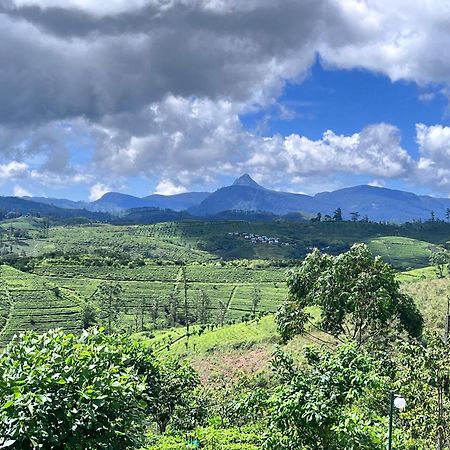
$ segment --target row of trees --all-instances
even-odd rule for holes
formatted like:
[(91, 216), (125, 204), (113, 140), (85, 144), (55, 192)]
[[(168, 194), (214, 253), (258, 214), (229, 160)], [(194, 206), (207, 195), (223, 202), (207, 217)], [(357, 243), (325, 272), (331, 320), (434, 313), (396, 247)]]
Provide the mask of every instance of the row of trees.
[[(188, 285), (185, 275), (182, 281), (183, 288), (181, 294), (177, 288), (168, 292), (167, 297), (163, 302), (158, 295), (151, 299), (144, 297), (138, 299), (136, 304), (131, 308), (124, 295), (122, 285), (116, 282), (104, 282), (99, 285), (91, 299), (85, 301), (82, 306), (82, 320), (84, 329), (100, 324), (104, 325), (109, 332), (123, 328), (123, 313), (134, 317), (134, 331), (145, 331), (147, 327), (147, 320), (150, 319), (152, 328), (164, 327), (185, 326), (189, 335), (189, 324), (217, 324), (222, 326), (225, 324), (229, 305), (229, 298), (218, 298), (214, 305), (206, 291), (200, 290), (194, 297), (188, 298)], [(262, 293), (259, 286), (255, 285), (252, 290), (250, 298), (251, 302), (250, 310), (241, 317), (243, 321), (256, 320), (260, 315), (259, 309), (262, 299)]]

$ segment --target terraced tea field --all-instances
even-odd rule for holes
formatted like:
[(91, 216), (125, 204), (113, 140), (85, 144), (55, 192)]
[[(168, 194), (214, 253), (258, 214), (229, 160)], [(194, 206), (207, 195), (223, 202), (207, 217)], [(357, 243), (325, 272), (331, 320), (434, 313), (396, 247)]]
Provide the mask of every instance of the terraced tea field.
[(409, 238), (394, 236), (384, 236), (368, 241), (367, 243), (373, 254), (381, 256), (387, 262), (397, 268), (404, 269), (418, 267), (423, 267), (429, 265), (429, 259), (432, 253), (437, 250), (437, 246), (428, 242), (418, 240)]
[(62, 328), (68, 331), (77, 331), (81, 329), (80, 299), (77, 295), (61, 288), (42, 277), (24, 273), (10, 267), (3, 265), (0, 270), (2, 296), (9, 308), (7, 321), (0, 335), (0, 343), (3, 344), (8, 341), (17, 333), (31, 329), (42, 332), (54, 328)]
[[(142, 267), (133, 268), (101, 267), (89, 267), (77, 265), (49, 264), (45, 263), (35, 268), (35, 274), (49, 279), (59, 286), (76, 294), (85, 299), (93, 298), (99, 285), (107, 281), (119, 282), (123, 290), (122, 296), (126, 300), (128, 320), (132, 318), (143, 308), (148, 316), (155, 315), (154, 308), (158, 308), (157, 315), (162, 318), (167, 313), (166, 308), (171, 294), (179, 297), (179, 315), (184, 314), (184, 297), (180, 265), (153, 265), (149, 263)], [(285, 285), (286, 270), (277, 268), (261, 269), (251, 269), (243, 267), (222, 266), (213, 264), (190, 264), (186, 268), (187, 293), (189, 310), (194, 312), (202, 295), (206, 295), (210, 301), (209, 312), (210, 317), (214, 322), (222, 312), (223, 305), (226, 304), (225, 321), (240, 320), (242, 316), (252, 311), (252, 298), (256, 286), (260, 293), (261, 299), (257, 308), (257, 312), (274, 312), (285, 297), (287, 291)]]

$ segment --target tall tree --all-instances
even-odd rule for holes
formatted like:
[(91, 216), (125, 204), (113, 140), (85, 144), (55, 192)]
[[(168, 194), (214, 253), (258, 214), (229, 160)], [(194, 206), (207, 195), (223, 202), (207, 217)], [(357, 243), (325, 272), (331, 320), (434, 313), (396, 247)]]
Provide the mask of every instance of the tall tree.
[(334, 213), (333, 216), (333, 220), (337, 222), (343, 221), (342, 212), (341, 208), (337, 208)]
[[(338, 256), (325, 255), (316, 249), (307, 256), (298, 269), (291, 272), (288, 278), (289, 295), (287, 300), (279, 309), (276, 317), (278, 328), (284, 340), (288, 340), (296, 334), (304, 333), (308, 324), (339, 339), (344, 336), (356, 340), (361, 345), (374, 338), (383, 336), (385, 332), (394, 327), (404, 330), (413, 336), (420, 336), (423, 326), (423, 318), (410, 296), (401, 292), (394, 269), (382, 261), (380, 257), (373, 257), (367, 246), (363, 244), (355, 244), (349, 251)], [(314, 306), (320, 309), (320, 318), (315, 321), (308, 310)]]
[(178, 310), (180, 306), (180, 302), (179, 295), (178, 291), (175, 289), (171, 291), (170, 291), (168, 295), (168, 312), (169, 326), (175, 326), (178, 322)]
[(228, 307), (228, 302), (223, 300), (219, 298), (218, 301), (218, 319), (221, 326), (225, 325), (224, 324), (227, 311)]
[(252, 319), (256, 319), (256, 313), (261, 302), (262, 298), (261, 294), (261, 290), (258, 285), (257, 287), (256, 284), (253, 289), (251, 294), (252, 308)]
[(116, 322), (120, 313), (126, 311), (126, 303), (122, 295), (123, 292), (122, 287), (119, 283), (104, 282), (99, 286), (97, 292), (99, 309), (104, 313), (107, 320), (107, 328), (109, 333), (111, 333), (113, 324)]
[(199, 297), (197, 301), (197, 321), (203, 324), (208, 322), (209, 321), (209, 317), (211, 305), (211, 302), (209, 297), (207, 293), (203, 290), (201, 290), (200, 293)]

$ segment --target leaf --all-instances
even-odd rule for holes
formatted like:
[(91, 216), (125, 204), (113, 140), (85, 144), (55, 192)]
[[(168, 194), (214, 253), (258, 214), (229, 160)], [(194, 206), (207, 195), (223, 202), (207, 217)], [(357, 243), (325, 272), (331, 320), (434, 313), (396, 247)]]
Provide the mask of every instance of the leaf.
[(3, 448), (7, 448), (12, 446), (16, 441), (17, 440), (7, 439), (0, 444), (0, 449)]
[(2, 409), (5, 410), (9, 408), (14, 404), (14, 400), (10, 400), (8, 401), (3, 405)]

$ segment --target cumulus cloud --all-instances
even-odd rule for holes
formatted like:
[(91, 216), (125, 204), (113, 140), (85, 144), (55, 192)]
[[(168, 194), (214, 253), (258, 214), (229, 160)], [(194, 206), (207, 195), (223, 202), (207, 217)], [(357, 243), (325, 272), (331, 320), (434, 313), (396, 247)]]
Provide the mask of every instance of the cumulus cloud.
[(450, 191), (450, 127), (439, 125), (427, 126), (423, 124), (416, 124), (416, 138), (419, 148), (419, 156), (414, 174), (416, 180), (425, 185), (433, 186), (437, 188), (441, 191), (445, 190)]
[(32, 193), (26, 189), (18, 185), (17, 184), (14, 188), (13, 195), (19, 197), (32, 196)]
[(12, 161), (4, 164), (0, 164), (0, 180), (12, 179), (16, 179), (21, 178), (27, 175), (28, 171), (28, 167), (26, 163), (16, 161)]
[(304, 183), (307, 177), (322, 177), (341, 172), (356, 175), (367, 175), (388, 178), (404, 177), (412, 167), (413, 162), (406, 150), (400, 146), (400, 132), (396, 127), (386, 124), (375, 124), (367, 127), (359, 132), (349, 136), (339, 135), (330, 130), (326, 131), (320, 140), (312, 140), (304, 136), (293, 134), (284, 138), (280, 136), (262, 139), (260, 143), (254, 142), (255, 148), (251, 156), (243, 165), (251, 171), (258, 174), (262, 181), (277, 180), (281, 183), (287, 176)]
[(187, 190), (184, 186), (176, 184), (170, 180), (168, 179), (162, 179), (158, 184), (156, 187), (155, 194), (167, 195), (171, 195), (183, 193), (187, 191)]
[(94, 201), (102, 197), (106, 193), (111, 191), (110, 187), (104, 184), (100, 183), (96, 183), (90, 187), (89, 199), (90, 201)]
[[(245, 129), (241, 120), (242, 115), (274, 103), (287, 82), (301, 82), (318, 56), (324, 65), (342, 69), (362, 68), (386, 74), (393, 80), (408, 80), (422, 85), (423, 101), (429, 100), (433, 94), (427, 84), (450, 85), (450, 60), (442, 53), (450, 37), (450, 9), (446, 3), (403, 0), (387, 3), (383, 0), (317, 0), (266, 2), (258, 0), (115, 0), (107, 1), (67, 0), (64, 4), (55, 0), (0, 0), (0, 55), (3, 69), (0, 73), (0, 155), (6, 163), (24, 164), (22, 175), (44, 185), (92, 183), (92, 199), (112, 184), (109, 179), (136, 176), (159, 178), (158, 192), (172, 193), (214, 180), (218, 174), (238, 174), (244, 170), (252, 170), (261, 181), (273, 186), (285, 183), (288, 177), (295, 184), (308, 184), (313, 177), (324, 180), (327, 175), (341, 173), (369, 176), (376, 179), (403, 178), (445, 187), (450, 183), (446, 127), (417, 127), (420, 160), (414, 161), (401, 146), (399, 129), (387, 124), (371, 125), (348, 136), (342, 136), (330, 130), (317, 141), (296, 133), (288, 136), (260, 136)], [(0, 166), (0, 178), (18, 176)], [(292, 118), (291, 111), (280, 111), (283, 121)], [(437, 167), (439, 175), (437, 183), (431, 177)]]

